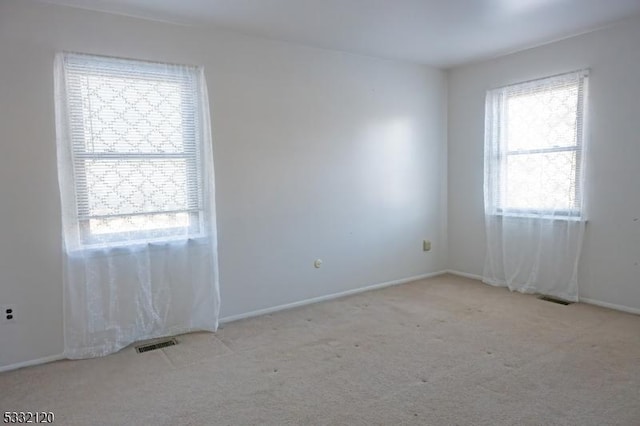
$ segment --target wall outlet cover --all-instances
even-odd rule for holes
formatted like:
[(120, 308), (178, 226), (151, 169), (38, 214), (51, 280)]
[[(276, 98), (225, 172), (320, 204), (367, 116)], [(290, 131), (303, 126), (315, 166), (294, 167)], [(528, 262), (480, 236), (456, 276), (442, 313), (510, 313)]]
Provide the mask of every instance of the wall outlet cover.
[(15, 305), (0, 305), (0, 324), (16, 324), (16, 312)]

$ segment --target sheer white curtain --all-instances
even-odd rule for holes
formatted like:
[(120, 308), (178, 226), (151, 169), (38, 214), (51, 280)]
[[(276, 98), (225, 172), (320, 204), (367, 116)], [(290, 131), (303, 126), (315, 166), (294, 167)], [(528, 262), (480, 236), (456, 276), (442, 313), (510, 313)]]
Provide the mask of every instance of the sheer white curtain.
[(585, 70), (491, 90), (487, 93), (485, 133), (485, 180), (484, 184), (487, 251), (483, 279), (487, 283), (522, 292), (550, 295), (572, 301), (578, 300), (577, 268), (585, 230), (583, 183), (585, 150), (583, 135), (586, 121), (585, 106), (588, 78)]
[(55, 95), (59, 184), (61, 194), (64, 249), (64, 328), (65, 354), (69, 359), (108, 355), (138, 340), (198, 330), (217, 330), (219, 302), (213, 163), (207, 89), (202, 68), (65, 53), (59, 53), (55, 60)]

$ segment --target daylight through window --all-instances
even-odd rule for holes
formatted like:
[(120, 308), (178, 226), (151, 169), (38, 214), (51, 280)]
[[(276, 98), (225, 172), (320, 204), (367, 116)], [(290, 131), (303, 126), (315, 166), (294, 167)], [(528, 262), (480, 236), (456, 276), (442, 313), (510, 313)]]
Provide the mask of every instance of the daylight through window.
[(584, 71), (501, 88), (489, 92), (487, 100), (487, 116), (491, 118), (486, 143), (493, 144), (486, 159), (487, 183), (493, 193), (491, 210), (496, 214), (550, 213), (555, 215), (580, 216), (582, 189), (581, 180), (583, 149), (584, 96), (587, 76)]
[(201, 142), (196, 130), (199, 113), (197, 68), (72, 54), (66, 54), (64, 62), (68, 114), (72, 148), (71, 152), (75, 178), (75, 190), (80, 238), (84, 245), (199, 234), (202, 211)]

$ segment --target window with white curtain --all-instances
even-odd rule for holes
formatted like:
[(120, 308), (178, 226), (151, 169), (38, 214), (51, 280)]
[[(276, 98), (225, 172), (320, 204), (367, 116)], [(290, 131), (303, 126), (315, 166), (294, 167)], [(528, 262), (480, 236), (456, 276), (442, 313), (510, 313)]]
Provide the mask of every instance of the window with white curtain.
[(208, 92), (203, 67), (161, 63), (61, 52), (56, 55), (54, 66), (57, 153), (64, 249), (64, 353), (67, 358), (95, 357), (112, 353), (136, 341), (200, 330), (216, 331), (220, 304), (218, 274), (214, 176)]
[(486, 181), (492, 188), (486, 188), (493, 196), (489, 208), (492, 214), (505, 215), (549, 214), (580, 218), (582, 195), (581, 172), (583, 153), (584, 93), (587, 76), (585, 71), (567, 74), (509, 86), (490, 91), (487, 98), (487, 118), (493, 121), (486, 128), (492, 132), (487, 141), (493, 144), (493, 149), (489, 150), (486, 160), (487, 172), (491, 174)]
[(64, 59), (72, 164), (75, 176), (75, 187), (80, 243), (84, 246), (164, 239), (183, 235), (196, 236), (202, 233), (202, 206), (201, 139), (196, 131), (199, 105), (197, 68), (74, 54), (67, 54)]
[(545, 294), (573, 301), (578, 300), (577, 267), (585, 231), (585, 220), (583, 188), (585, 156), (584, 130), (588, 79), (588, 72), (583, 70), (489, 90), (486, 99), (484, 200), (487, 248), (483, 278), (489, 284), (506, 286), (512, 290)]

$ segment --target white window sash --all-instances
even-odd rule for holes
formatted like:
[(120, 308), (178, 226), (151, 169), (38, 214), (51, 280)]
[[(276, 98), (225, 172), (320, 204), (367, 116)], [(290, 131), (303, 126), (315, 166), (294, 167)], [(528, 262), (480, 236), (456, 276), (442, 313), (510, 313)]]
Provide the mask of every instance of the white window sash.
[[(180, 66), (182, 72), (172, 75), (170, 69), (171, 65), (91, 56), (79, 54), (65, 54), (65, 61), (68, 104), (68, 110), (70, 117), (70, 156), (74, 171), (74, 188), (77, 211), (77, 222), (80, 245), (89, 246), (105, 244), (126, 244), (152, 238), (153, 230), (103, 233), (98, 236), (91, 234), (90, 220), (116, 218), (128, 218), (169, 214), (188, 213), (188, 227), (161, 227), (161, 233), (169, 239), (180, 234), (199, 238), (207, 233), (202, 225), (204, 220), (203, 184), (201, 135), (194, 130), (199, 124), (198, 120), (200, 115), (197, 92), (197, 70), (194, 66), (188, 72), (184, 72), (185, 67)], [(182, 143), (184, 148), (179, 152), (132, 152), (122, 151), (104, 152), (87, 150), (86, 140), (92, 136), (83, 119), (83, 107), (77, 103), (82, 97), (78, 80), (84, 78), (104, 76), (134, 80), (138, 78), (145, 81), (167, 82), (179, 85), (183, 98), (189, 101), (182, 103), (182, 120), (187, 119), (192, 125), (183, 126)], [(165, 209), (146, 209), (141, 211), (105, 214), (98, 214), (90, 212), (89, 193), (87, 178), (87, 162), (125, 162), (131, 160), (182, 160), (185, 164), (184, 172), (186, 177), (186, 206), (182, 209), (169, 208)]]
[[(573, 72), (506, 86), (490, 90), (487, 95), (487, 108), (492, 108), (493, 112), (490, 116), (494, 122), (487, 121), (487, 143), (492, 140), (496, 145), (493, 150), (493, 154), (485, 157), (485, 167), (491, 170), (485, 171), (485, 189), (494, 194), (491, 205), (486, 206), (488, 214), (499, 216), (519, 216), (523, 217), (542, 216), (571, 220), (582, 217), (583, 213), (582, 209), (583, 191), (582, 178), (584, 166), (583, 159), (583, 132), (585, 116), (585, 107), (584, 98), (589, 70), (580, 70)], [(578, 84), (576, 140), (574, 145), (518, 150), (507, 150), (506, 146), (507, 140), (505, 120), (509, 120), (505, 109), (507, 98), (511, 96), (531, 94), (564, 86), (571, 83)], [(574, 201), (575, 208), (550, 210), (542, 208), (513, 208), (505, 207), (506, 186), (508, 181), (507, 170), (507, 159), (520, 155), (563, 153), (561, 152), (575, 152)]]

